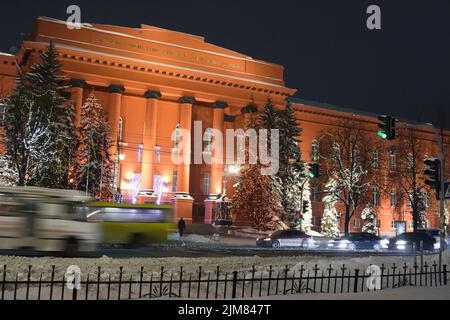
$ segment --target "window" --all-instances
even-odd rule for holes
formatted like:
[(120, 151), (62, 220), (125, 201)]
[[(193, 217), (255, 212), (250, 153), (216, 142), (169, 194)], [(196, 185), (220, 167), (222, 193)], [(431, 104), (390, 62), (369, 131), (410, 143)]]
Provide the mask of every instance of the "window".
[(409, 229), (412, 230), (414, 229), (414, 222), (413, 221), (409, 221)]
[(335, 162), (338, 163), (340, 159), (341, 155), (339, 154), (341, 153), (340, 146), (338, 143), (334, 143), (333, 146), (333, 157)]
[(179, 146), (180, 134), (181, 125), (179, 124), (177, 124), (175, 130), (175, 134), (174, 149), (178, 149)]
[(390, 204), (391, 208), (395, 208), (397, 204), (397, 195), (396, 190), (391, 190), (390, 195)]
[(174, 193), (178, 192), (178, 172), (174, 170), (173, 173), (173, 187), (172, 189)]
[(312, 161), (316, 161), (319, 160), (319, 142), (316, 140), (315, 139), (312, 143), (311, 156)]
[(321, 194), (320, 186), (317, 184), (312, 187), (312, 201), (315, 202), (320, 202), (322, 201)]
[(312, 218), (312, 222), (313, 226), (317, 227), (321, 225), (321, 221), (322, 219), (318, 217), (314, 216)]
[(381, 220), (378, 219), (377, 222), (377, 228), (381, 228)]
[(355, 218), (354, 221), (354, 227), (358, 229), (361, 228), (361, 219), (359, 218)]
[(0, 104), (0, 125), (3, 125), (4, 123), (6, 112), (6, 105), (4, 104)]
[(429, 201), (428, 192), (424, 191), (422, 191), (422, 195), (425, 207), (428, 208), (429, 206)]
[(203, 175), (203, 194), (205, 195), (209, 195), (210, 191), (210, 174), (209, 172), (205, 172)]
[(376, 206), (380, 206), (380, 193), (378, 188), (373, 188), (373, 205)]
[(359, 161), (359, 150), (358, 146), (354, 146), (353, 150), (352, 151), (352, 159), (353, 163), (357, 164)]
[(207, 128), (204, 135), (205, 146), (204, 151), (205, 154), (210, 155), (212, 154), (212, 140), (213, 136), (212, 134), (212, 130), (211, 128)]
[(397, 157), (396, 152), (393, 148), (390, 152), (389, 159), (389, 166), (391, 171), (395, 171), (397, 168)]
[(407, 162), (407, 168), (408, 172), (413, 172), (414, 168), (414, 158), (412, 154), (410, 153), (409, 153), (406, 160)]
[(119, 142), (123, 141), (123, 118), (121, 117), (119, 118), (118, 135), (118, 140)]
[(412, 203), (414, 202), (412, 202), (414, 194), (413, 196), (413, 192), (409, 191), (411, 192), (408, 192), (408, 208), (412, 208)]
[(159, 164), (161, 161), (161, 148), (159, 146), (155, 146), (155, 153), (156, 157), (155, 158), (155, 162)]
[(396, 229), (396, 221), (391, 221), (391, 227), (392, 229)]
[(374, 150), (372, 156), (372, 168), (376, 168), (375, 169), (379, 168), (379, 152), (378, 150)]

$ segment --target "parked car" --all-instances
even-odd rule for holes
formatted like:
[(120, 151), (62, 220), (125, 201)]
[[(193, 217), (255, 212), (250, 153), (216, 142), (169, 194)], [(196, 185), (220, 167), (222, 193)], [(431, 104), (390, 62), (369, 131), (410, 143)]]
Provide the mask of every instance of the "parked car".
[(300, 231), (294, 230), (280, 230), (282, 231), (277, 231), (264, 238), (258, 238), (256, 241), (256, 245), (259, 247), (269, 247), (277, 249), (283, 247), (295, 247), (308, 248), (308, 244), (312, 241), (312, 237)]
[(351, 233), (347, 236), (343, 237), (334, 239), (329, 241), (328, 246), (329, 249), (338, 250), (346, 250), (350, 251), (361, 250), (375, 250), (379, 251), (383, 249), (382, 239), (376, 235), (368, 233), (363, 232), (361, 233)]
[(434, 237), (429, 234), (425, 232), (413, 232), (409, 233), (405, 233), (393, 238), (389, 241), (388, 248), (390, 250), (402, 251), (407, 252), (412, 252), (414, 243), (418, 251), (420, 247), (421, 242), (423, 246), (423, 250), (428, 251), (434, 251), (439, 249), (440, 243)]

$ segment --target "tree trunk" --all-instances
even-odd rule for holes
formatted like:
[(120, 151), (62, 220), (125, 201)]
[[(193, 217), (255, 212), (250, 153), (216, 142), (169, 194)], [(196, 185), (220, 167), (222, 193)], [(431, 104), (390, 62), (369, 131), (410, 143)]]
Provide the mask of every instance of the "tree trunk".
[(345, 205), (345, 225), (344, 229), (345, 233), (345, 236), (348, 236), (350, 232), (350, 207), (349, 205)]

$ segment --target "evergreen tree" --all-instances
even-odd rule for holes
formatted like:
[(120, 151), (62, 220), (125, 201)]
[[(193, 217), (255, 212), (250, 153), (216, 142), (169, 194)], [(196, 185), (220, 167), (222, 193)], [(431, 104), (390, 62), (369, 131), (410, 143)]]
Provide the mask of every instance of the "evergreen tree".
[(61, 66), (57, 59), (57, 52), (51, 43), (48, 48), (41, 54), (39, 62), (31, 66), (30, 71), (26, 74), (19, 73), (15, 90), (7, 99), (7, 108), (5, 118), (5, 143), (6, 155), (5, 159), (17, 175), (17, 180), (13, 183), (19, 185), (40, 186), (54, 188), (65, 188), (69, 187), (68, 172), (73, 163), (73, 157), (77, 142), (73, 120), (73, 107), (67, 104), (63, 96), (63, 91), (67, 88), (64, 84), (64, 78), (61, 74)]
[[(262, 175), (261, 170), (264, 166), (260, 163), (255, 164), (245, 164), (238, 177), (238, 182), (235, 188), (235, 192), (233, 198), (233, 210), (239, 215), (243, 215), (247, 216), (253, 227), (258, 230), (274, 230), (279, 224), (277, 221), (282, 208), (281, 205), (279, 181), (274, 176)], [(247, 125), (247, 129), (251, 129), (259, 130), (260, 119), (253, 117)]]
[(283, 220), (292, 227), (310, 230), (311, 226), (312, 212), (311, 205), (308, 206), (309, 210), (300, 222), (297, 217), (297, 212), (302, 206), (303, 199), (311, 204), (310, 195), (309, 184), (307, 181), (306, 167), (305, 163), (302, 159), (302, 154), (299, 146), (300, 142), (299, 137), (301, 136), (302, 130), (295, 116), (295, 112), (289, 103), (284, 110), (278, 110), (278, 115), (276, 127), (280, 130), (280, 168), (277, 175), (281, 182), (282, 188), (282, 204), (284, 211)]
[(322, 220), (321, 226), (323, 235), (329, 237), (338, 237), (340, 233), (339, 224), (340, 223), (339, 219), (339, 215), (336, 209), (336, 205), (337, 201), (336, 193), (337, 183), (332, 179), (330, 179), (325, 187), (327, 194), (323, 199), (325, 205)]
[(296, 223), (295, 228), (300, 230), (306, 233), (310, 233), (312, 226), (312, 204), (310, 199), (311, 195), (310, 187), (308, 178), (302, 183), (301, 196), (302, 210), (303, 210), (301, 219), (295, 221)]
[(427, 207), (427, 195), (425, 191), (420, 187), (420, 191), (416, 193), (418, 198), (417, 201), (417, 228), (420, 229), (426, 228), (428, 227), (428, 223), (426, 211)]
[(363, 225), (362, 232), (366, 232), (372, 234), (378, 234), (378, 221), (376, 213), (374, 210), (373, 206), (371, 204), (367, 204), (362, 213), (361, 217), (364, 221)]
[(86, 101), (81, 109), (81, 122), (79, 130), (80, 144), (76, 159), (77, 166), (75, 170), (75, 177), (77, 189), (82, 190), (87, 190), (97, 200), (107, 201), (112, 199), (113, 192), (114, 175), (113, 168), (113, 160), (109, 150), (113, 146), (113, 142), (110, 138), (111, 129), (104, 111), (93, 94)]

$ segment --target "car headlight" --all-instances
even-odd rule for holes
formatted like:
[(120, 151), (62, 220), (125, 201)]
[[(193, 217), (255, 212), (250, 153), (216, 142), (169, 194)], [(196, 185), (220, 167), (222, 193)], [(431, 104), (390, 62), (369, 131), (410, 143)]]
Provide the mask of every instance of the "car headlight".
[(272, 239), (271, 238), (268, 238), (264, 239), (264, 241), (272, 241)]
[(406, 245), (407, 243), (407, 241), (401, 240), (400, 240), (395, 243), (398, 245)]
[(440, 248), (440, 241), (439, 243), (437, 242), (434, 243), (434, 248), (435, 250), (439, 250)]

